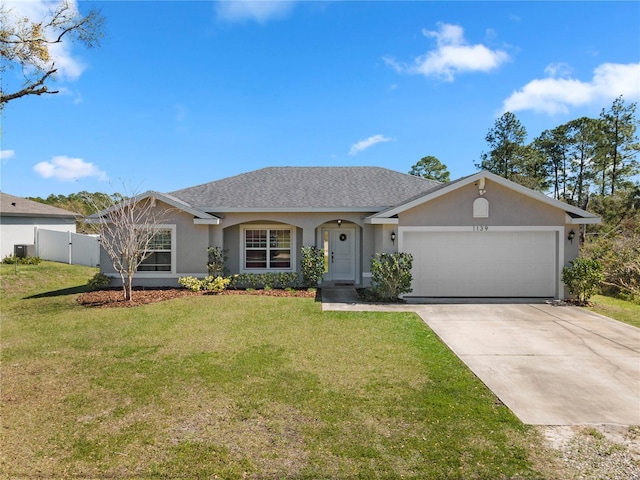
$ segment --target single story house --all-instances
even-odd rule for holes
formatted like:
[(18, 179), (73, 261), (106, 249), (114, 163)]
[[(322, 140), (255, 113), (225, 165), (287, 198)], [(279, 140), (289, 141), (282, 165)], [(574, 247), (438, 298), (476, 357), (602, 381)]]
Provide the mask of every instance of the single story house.
[[(374, 254), (382, 252), (407, 252), (413, 255), (413, 292), (405, 296), (438, 298), (455, 297), (488, 298), (526, 297), (558, 299), (567, 296), (561, 280), (561, 269), (578, 255), (578, 235), (581, 224), (599, 223), (599, 217), (484, 171), (445, 184), (379, 167), (270, 167), (168, 193), (148, 192), (139, 197), (154, 197), (158, 207), (171, 208), (171, 218), (164, 226), (163, 239), (149, 264), (134, 277), (135, 284), (149, 286), (173, 286), (181, 276), (206, 276), (207, 247), (221, 247), (228, 250), (227, 268), (232, 273), (299, 272), (300, 247), (311, 245), (324, 249), (326, 262), (324, 282), (369, 286), (371, 280), (370, 260)], [(101, 264), (104, 273), (116, 277), (107, 256), (102, 252)]]
[(0, 259), (14, 254), (16, 245), (27, 246), (27, 256), (36, 256), (35, 248), (36, 240), (36, 231), (40, 229), (76, 233), (76, 220), (82, 217), (82, 215), (59, 208), (0, 192)]

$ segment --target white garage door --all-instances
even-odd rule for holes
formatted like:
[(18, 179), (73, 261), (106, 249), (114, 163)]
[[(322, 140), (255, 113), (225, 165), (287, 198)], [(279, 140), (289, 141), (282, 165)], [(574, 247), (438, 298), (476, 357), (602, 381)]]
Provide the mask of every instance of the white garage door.
[(556, 287), (556, 233), (552, 231), (493, 231), (471, 232), (418, 232), (404, 231), (402, 251), (413, 254), (413, 291), (410, 296), (441, 297), (555, 297)]

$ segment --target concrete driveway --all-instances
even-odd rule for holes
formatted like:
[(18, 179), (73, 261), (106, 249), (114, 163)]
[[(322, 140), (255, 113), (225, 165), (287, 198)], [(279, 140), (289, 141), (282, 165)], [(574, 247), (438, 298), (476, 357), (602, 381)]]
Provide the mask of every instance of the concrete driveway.
[(434, 331), (505, 404), (526, 424), (547, 425), (606, 424), (640, 425), (640, 329), (613, 320), (576, 307), (541, 304), (458, 305), (413, 305), (414, 309)]

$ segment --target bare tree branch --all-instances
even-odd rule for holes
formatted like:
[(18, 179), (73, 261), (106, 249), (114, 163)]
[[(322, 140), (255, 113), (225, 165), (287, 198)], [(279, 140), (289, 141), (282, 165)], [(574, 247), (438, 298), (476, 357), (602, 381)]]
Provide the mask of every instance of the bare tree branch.
[(54, 94), (58, 93), (58, 90), (50, 91), (46, 85), (43, 85), (47, 79), (58, 70), (54, 68), (48, 71), (35, 82), (19, 91), (8, 95), (0, 95), (0, 110), (2, 105), (12, 100), (25, 96), (31, 95)]
[[(115, 270), (119, 274), (122, 284), (124, 300), (132, 300), (132, 281), (142, 263), (153, 253), (151, 246), (157, 235), (166, 228), (165, 224), (171, 209), (159, 207), (152, 191), (147, 194), (125, 198), (118, 203), (112, 202), (97, 209), (99, 213), (91, 217), (93, 221), (99, 223), (101, 232), (100, 242), (102, 247), (109, 257)], [(93, 199), (87, 199), (90, 203)]]
[(0, 89), (0, 110), (10, 101), (26, 96), (58, 93), (58, 90), (50, 90), (45, 84), (57, 70), (54, 64), (55, 59), (49, 49), (51, 45), (62, 43), (79, 43), (90, 49), (97, 45), (103, 36), (104, 18), (98, 9), (92, 9), (85, 15), (81, 15), (74, 5), (67, 0), (60, 0), (44, 18), (34, 19), (25, 17), (5, 6), (4, 2), (0, 3), (0, 74), (7, 69), (18, 67), (22, 70), (25, 83), (18, 91), (8, 93), (4, 82)]

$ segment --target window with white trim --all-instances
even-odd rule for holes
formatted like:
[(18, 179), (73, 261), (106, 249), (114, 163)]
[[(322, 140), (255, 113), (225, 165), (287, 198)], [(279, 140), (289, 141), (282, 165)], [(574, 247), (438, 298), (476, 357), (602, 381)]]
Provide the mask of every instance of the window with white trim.
[(172, 272), (172, 229), (168, 228), (164, 228), (157, 231), (149, 243), (147, 252), (149, 254), (138, 267), (137, 272)]
[(244, 270), (292, 270), (292, 241), (293, 233), (291, 228), (279, 228), (249, 227), (243, 229)]

